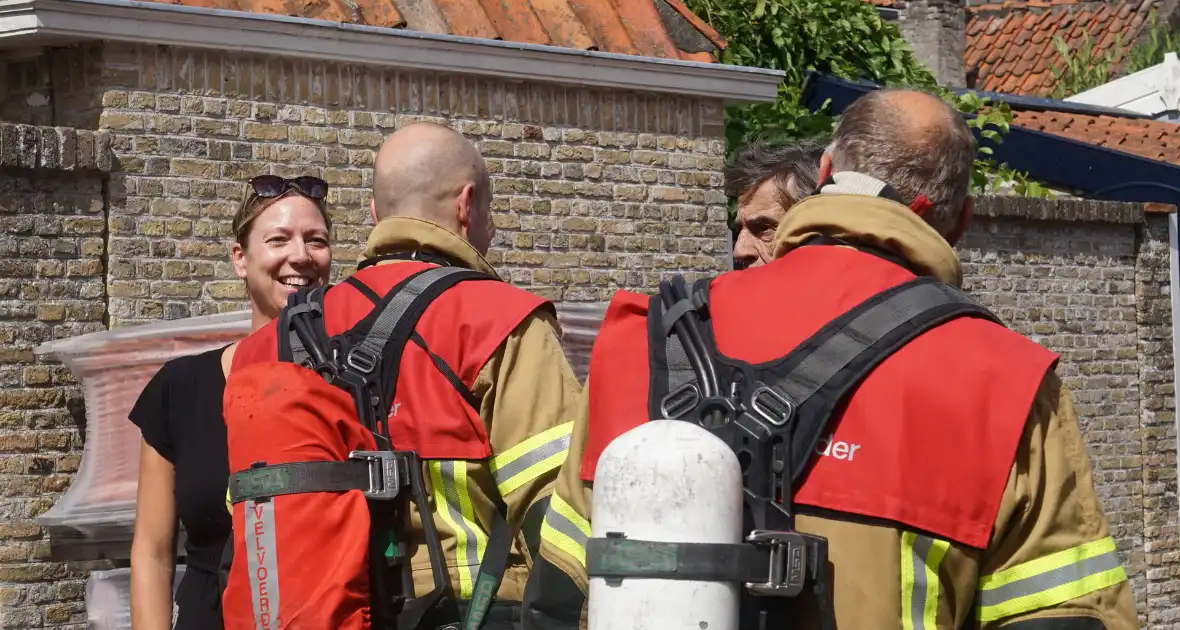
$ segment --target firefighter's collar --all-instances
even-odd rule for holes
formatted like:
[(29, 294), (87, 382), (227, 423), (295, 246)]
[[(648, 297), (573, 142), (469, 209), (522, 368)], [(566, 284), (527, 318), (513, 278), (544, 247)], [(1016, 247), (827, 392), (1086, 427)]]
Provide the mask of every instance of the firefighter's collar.
[(438, 224), (428, 220), (411, 217), (387, 217), (378, 222), (371, 232), (362, 255), (362, 260), (371, 259), (390, 254), (415, 251), (436, 252), (470, 269), (491, 275), (499, 278), (495, 268), (469, 243), (459, 235)]
[(962, 285), (962, 267), (954, 250), (943, 237), (912, 210), (898, 200), (880, 196), (886, 185), (870, 177), (849, 173), (839, 173), (829, 182), (825, 182), (819, 193), (803, 200), (791, 207), (780, 223), (775, 235), (774, 255), (777, 259), (817, 235), (821, 235), (858, 243), (892, 252), (908, 261), (918, 273), (931, 276), (957, 287)]

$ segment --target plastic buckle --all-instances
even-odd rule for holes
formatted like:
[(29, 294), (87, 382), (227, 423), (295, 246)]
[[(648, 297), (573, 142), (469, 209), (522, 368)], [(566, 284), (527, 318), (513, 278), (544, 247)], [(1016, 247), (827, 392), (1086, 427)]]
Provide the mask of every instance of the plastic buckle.
[(793, 418), (796, 411), (796, 404), (775, 388), (759, 383), (752, 393), (750, 400), (750, 410), (757, 412), (761, 418), (773, 425), (781, 427)]
[(345, 362), (348, 366), (363, 374), (369, 374), (375, 369), (377, 362), (377, 357), (361, 347), (357, 347), (350, 350), (346, 356)]
[(403, 484), (402, 476), (399, 469), (399, 462), (400, 456), (390, 451), (354, 451), (349, 454), (349, 460), (359, 460), (368, 462), (369, 490), (363, 492), (366, 497), (374, 499), (388, 500), (396, 498), (399, 494)]
[(768, 546), (769, 552), (768, 581), (760, 583), (746, 583), (747, 588), (753, 595), (787, 597), (796, 596), (802, 592), (808, 572), (807, 567), (807, 546), (805, 536), (796, 532), (756, 530), (747, 535), (746, 541), (757, 546)]
[(700, 391), (694, 382), (688, 382), (673, 390), (663, 397), (660, 403), (660, 411), (666, 419), (679, 419), (697, 407), (702, 399)]

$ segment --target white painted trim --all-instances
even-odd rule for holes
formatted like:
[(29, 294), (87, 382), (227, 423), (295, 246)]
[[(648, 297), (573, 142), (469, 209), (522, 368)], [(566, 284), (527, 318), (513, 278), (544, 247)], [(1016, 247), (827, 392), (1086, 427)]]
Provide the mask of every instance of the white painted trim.
[[(1180, 355), (1180, 333), (1177, 329), (1177, 314), (1180, 310), (1180, 264), (1180, 217), (1175, 213), (1171, 213), (1168, 218), (1169, 228), (1170, 256), (1169, 254), (1170, 271), (1169, 275), (1170, 285), (1173, 344), (1173, 370), (1174, 402), (1176, 399), (1177, 385), (1180, 385), (1180, 362), (1176, 361), (1176, 357)], [(1180, 414), (1173, 413), (1177, 440), (1180, 447)], [(1177, 462), (1177, 472), (1180, 476), (1180, 458)]]
[(1153, 117), (1165, 112), (1180, 109), (1180, 62), (1175, 53), (1168, 52), (1162, 63), (1114, 80), (1086, 91), (1074, 95), (1064, 100), (1070, 102), (1125, 109)]
[(732, 103), (773, 101), (783, 76), (782, 71), (626, 55), (453, 36), (292, 17), (123, 0), (0, 0), (0, 50), (42, 41), (107, 40), (244, 52), (449, 73), (463, 73), (517, 80), (528, 80), (722, 99)]

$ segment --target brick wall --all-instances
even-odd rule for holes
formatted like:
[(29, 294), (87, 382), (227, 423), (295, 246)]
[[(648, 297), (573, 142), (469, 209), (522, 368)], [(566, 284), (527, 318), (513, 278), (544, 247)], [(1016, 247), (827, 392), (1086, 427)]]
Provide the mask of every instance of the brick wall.
[[(704, 273), (728, 267), (728, 241), (721, 173), (723, 144), (718, 103), (389, 71), (143, 47), (90, 47), (53, 51), (45, 60), (16, 60), (49, 75), (54, 101), (36, 111), (20, 107), (10, 83), (0, 94), (3, 115), (105, 131), (76, 133), (72, 151), (67, 132), (0, 125), (0, 188), (5, 256), (0, 257), (0, 371), (8, 386), (0, 396), (0, 523), (13, 523), (0, 531), (0, 625), (9, 628), (78, 623), (80, 575), (45, 560), (46, 542), (28, 518), (46, 509), (76, 463), (78, 396), (62, 370), (34, 362), (29, 351), (40, 340), (110, 326), (241, 308), (243, 294), (228, 265), (228, 225), (249, 175), (316, 173), (331, 181), (338, 273), (354, 259), (365, 236), (372, 158), (381, 138), (400, 125), (424, 117), (448, 122), (477, 142), (493, 171), (499, 232), (490, 258), (512, 282), (560, 300), (601, 300), (616, 287), (653, 288), (662, 272), (674, 269)], [(1145, 627), (1162, 627), (1178, 620), (1176, 460), (1166, 220), (1132, 205), (986, 199), (962, 248), (968, 287), (1018, 329), (1063, 355), (1061, 373), (1075, 393), (1102, 495), (1132, 579)], [(21, 75), (21, 85), (44, 85), (34, 72)], [(43, 280), (17, 287), (13, 280), (31, 275)]]
[(1058, 372), (1070, 389), (1088, 445), (1096, 484), (1131, 579), (1143, 627), (1169, 627), (1180, 619), (1180, 598), (1176, 597), (1180, 564), (1177, 549), (1176, 453), (1175, 412), (1167, 222), (1166, 215), (1147, 215), (1136, 205), (1061, 200), (1053, 204), (1015, 198), (987, 198), (979, 203), (977, 218), (959, 250), (964, 266), (965, 288), (997, 312), (1013, 328), (1062, 355)]
[(900, 9), (897, 24), (902, 35), (914, 50), (918, 60), (931, 69), (940, 84), (953, 88), (961, 88), (966, 86), (966, 71), (964, 59), (966, 40), (966, 2), (962, 0), (900, 0), (894, 4)]
[(243, 181), (258, 173), (321, 175), (333, 186), (329, 199), (334, 219), (338, 268), (353, 262), (368, 231), (368, 198), (374, 154), (386, 134), (414, 119), (444, 120), (478, 144), (493, 175), (498, 233), (490, 259), (510, 281), (552, 298), (587, 301), (603, 298), (608, 286), (655, 287), (660, 270), (675, 268), (702, 271), (726, 268), (729, 248), (722, 180), (724, 146), (720, 103), (459, 77), (438, 76), (302, 61), (286, 61), (143, 46), (110, 46), (87, 57), (96, 69), (78, 74), (93, 93), (88, 102), (101, 102), (98, 128), (110, 131), (120, 171), (111, 177), (109, 305), (113, 325), (241, 308), (244, 288), (232, 275), (227, 256), (230, 219), (243, 193)]
[(1177, 498), (1177, 448), (1172, 297), (1169, 269), (1169, 239), (1168, 216), (1148, 216), (1144, 229), (1136, 267), (1136, 317), (1138, 332), (1139, 383), (1142, 445), (1143, 538), (1146, 585), (1141, 589), (1151, 625), (1175, 627), (1180, 621), (1180, 505)]
[(78, 424), (83, 421), (81, 394), (68, 369), (34, 357), (31, 349), (43, 342), (103, 329), (106, 311), (105, 266), (104, 168), (109, 170), (104, 133), (0, 124), (0, 345), (0, 628), (30, 628), (84, 623), (83, 596), (85, 572), (49, 560), (49, 545), (33, 518), (49, 509), (68, 484), (80, 461), (81, 440)]

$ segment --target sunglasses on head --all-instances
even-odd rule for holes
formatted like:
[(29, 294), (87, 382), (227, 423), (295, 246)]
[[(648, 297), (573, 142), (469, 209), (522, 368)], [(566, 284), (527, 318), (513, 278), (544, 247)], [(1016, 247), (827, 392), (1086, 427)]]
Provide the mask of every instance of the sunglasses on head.
[(312, 176), (302, 176), (290, 179), (275, 175), (261, 175), (251, 179), (249, 183), (255, 194), (262, 198), (270, 198), (277, 197), (283, 194), (290, 188), (294, 188), (301, 194), (306, 197), (317, 200), (325, 199), (328, 188), (328, 184), (322, 179)]

